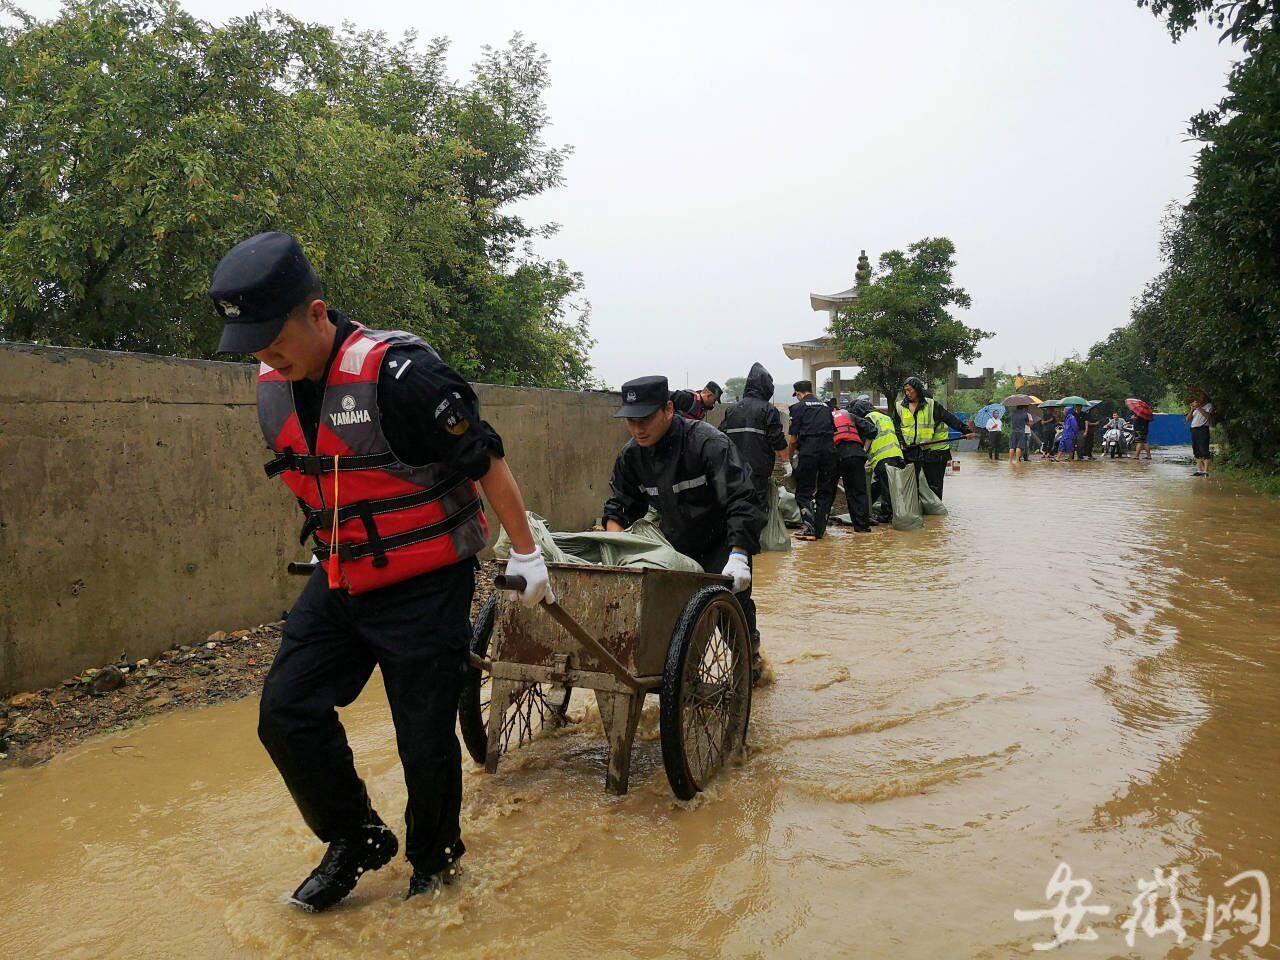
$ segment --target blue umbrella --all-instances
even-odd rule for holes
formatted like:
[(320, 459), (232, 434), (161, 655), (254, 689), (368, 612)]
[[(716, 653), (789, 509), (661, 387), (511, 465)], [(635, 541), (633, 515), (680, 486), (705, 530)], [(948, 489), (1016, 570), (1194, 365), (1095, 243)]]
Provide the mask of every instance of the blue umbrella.
[(1003, 405), (999, 403), (993, 403), (985, 406), (976, 413), (973, 421), (976, 426), (983, 429), (987, 429), (992, 416), (998, 413), (1003, 418), (1005, 411)]

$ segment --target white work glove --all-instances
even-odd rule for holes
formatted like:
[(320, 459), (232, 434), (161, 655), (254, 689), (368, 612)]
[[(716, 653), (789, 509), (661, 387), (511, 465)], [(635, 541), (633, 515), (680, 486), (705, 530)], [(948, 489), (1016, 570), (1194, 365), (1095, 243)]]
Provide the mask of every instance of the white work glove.
[(794, 470), (791, 460), (789, 459), (784, 461), (783, 472), (783, 478), (789, 477), (793, 474)]
[(548, 570), (540, 549), (536, 544), (531, 554), (519, 554), (512, 549), (504, 572), (506, 576), (522, 576), (526, 581), (526, 589), (521, 593), (506, 591), (512, 598), (518, 598), (523, 604), (534, 605), (544, 602), (555, 603), (555, 597), (550, 586)]
[(731, 590), (735, 593), (743, 592), (751, 586), (752, 576), (748, 555), (734, 550), (730, 555), (721, 575), (732, 577), (733, 581)]

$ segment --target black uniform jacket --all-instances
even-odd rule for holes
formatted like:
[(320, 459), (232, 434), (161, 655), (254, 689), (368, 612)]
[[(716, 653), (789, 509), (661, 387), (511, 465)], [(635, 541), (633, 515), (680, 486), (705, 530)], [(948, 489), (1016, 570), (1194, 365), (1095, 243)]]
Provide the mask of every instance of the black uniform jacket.
[(627, 527), (645, 515), (651, 503), (659, 510), (661, 531), (678, 551), (693, 558), (703, 557), (727, 543), (756, 554), (765, 517), (757, 502), (746, 465), (727, 436), (708, 424), (675, 416), (666, 435), (655, 445), (645, 448), (630, 440), (618, 455), (610, 481), (613, 494), (604, 505), (603, 516)]
[(766, 490), (769, 484), (777, 452), (786, 448), (787, 444), (778, 409), (770, 402), (774, 388), (773, 378), (761, 364), (757, 363), (752, 366), (746, 379), (743, 399), (727, 407), (721, 429), (728, 435), (751, 470), (751, 482), (757, 491)]
[(789, 433), (798, 437), (797, 451), (801, 456), (818, 455), (835, 455), (834, 438), (835, 427), (831, 408), (824, 402), (811, 395), (790, 405), (789, 412), (790, 420)]

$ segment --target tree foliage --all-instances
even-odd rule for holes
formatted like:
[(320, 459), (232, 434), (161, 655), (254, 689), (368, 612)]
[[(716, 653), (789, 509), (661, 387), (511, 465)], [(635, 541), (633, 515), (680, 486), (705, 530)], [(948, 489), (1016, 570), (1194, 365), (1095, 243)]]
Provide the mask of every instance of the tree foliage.
[(1129, 397), (1141, 398), (1154, 405), (1160, 402), (1167, 392), (1168, 382), (1149, 357), (1139, 332), (1132, 324), (1114, 329), (1107, 338), (1093, 345), (1085, 356), (1074, 355), (1038, 371), (1036, 378), (1045, 394), (1045, 398), (1075, 395), (1108, 402), (1111, 407), (1123, 409), (1123, 401)]
[(1150, 9), (1155, 16), (1163, 18), (1175, 43), (1201, 21), (1222, 31), (1221, 40), (1241, 44), (1246, 51), (1253, 49), (1265, 33), (1280, 28), (1280, 0), (1136, 0), (1138, 7)]
[(1280, 328), (1280, 132), (1280, 33), (1273, 30), (1256, 35), (1250, 56), (1233, 66), (1223, 102), (1191, 120), (1191, 134), (1204, 143), (1195, 166), (1196, 185), (1188, 202), (1166, 220), (1162, 249), (1165, 268), (1143, 291), (1133, 310), (1134, 329), (1148, 355), (1178, 389), (1201, 388), (1213, 398), (1233, 453), (1242, 460), (1280, 468)]
[(428, 338), (465, 376), (494, 382), (574, 388), (591, 383), (581, 277), (560, 261), (539, 259), (530, 244), (552, 228), (534, 228), (512, 212), (512, 203), (560, 185), (567, 149), (545, 144), (547, 59), (517, 35), (504, 49), (488, 49), (465, 83), (447, 77), (444, 42), (319, 26), (271, 11), (209, 25), (166, 0), (69, 0), (56, 18), (38, 22), (4, 1), (9, 20), (0, 35), (0, 337), (198, 357), (212, 356), (220, 324), (204, 296), (212, 267), (231, 244), (264, 229), (296, 233), (323, 277), (327, 301), (371, 326), (407, 328)]
[(828, 330), (845, 361), (862, 368), (854, 380), (854, 387), (878, 389), (893, 410), (894, 400), (906, 377), (919, 375), (926, 383), (943, 378), (954, 371), (957, 361), (971, 362), (977, 355), (980, 342), (992, 334), (963, 324), (952, 311), (971, 307), (969, 294), (953, 282), (955, 246), (947, 237), (925, 238), (910, 245), (905, 253), (895, 249), (882, 253), (869, 281), (860, 286), (855, 303), (838, 311)]

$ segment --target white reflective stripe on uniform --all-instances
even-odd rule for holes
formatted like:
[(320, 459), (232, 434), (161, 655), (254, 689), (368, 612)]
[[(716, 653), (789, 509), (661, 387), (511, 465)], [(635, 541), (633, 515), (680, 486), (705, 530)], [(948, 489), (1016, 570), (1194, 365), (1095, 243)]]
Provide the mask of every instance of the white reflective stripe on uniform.
[(652, 496), (657, 496), (659, 492), (656, 487), (648, 487), (643, 485), (639, 488), (646, 494)]
[(723, 431), (727, 434), (744, 432), (748, 432), (761, 435), (765, 435), (766, 431), (760, 428), (746, 427), (741, 427), (739, 428), (727, 428)]
[(672, 485), (672, 492), (677, 493), (705, 485), (707, 481), (705, 475), (688, 480), (678, 482)]
[(400, 367), (394, 376), (398, 380), (412, 362), (412, 359), (410, 359), (405, 361)]

